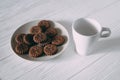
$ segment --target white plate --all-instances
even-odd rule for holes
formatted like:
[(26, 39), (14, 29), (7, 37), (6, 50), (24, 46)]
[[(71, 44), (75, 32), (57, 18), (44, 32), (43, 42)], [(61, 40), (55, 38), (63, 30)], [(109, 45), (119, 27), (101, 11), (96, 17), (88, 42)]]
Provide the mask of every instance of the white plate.
[(68, 31), (64, 28), (65, 27), (57, 22), (50, 21), (51, 25), (57, 29), (58, 33), (59, 34), (64, 36), (65, 38), (65, 42), (62, 46), (58, 47), (58, 51), (55, 55), (49, 56), (44, 56), (36, 58), (32, 58), (27, 55), (29, 54), (20, 55), (16, 54), (15, 51), (15, 44), (16, 44), (15, 40), (15, 36), (18, 34), (23, 33), (27, 33), (25, 34), (29, 33), (29, 31), (31, 28), (32, 27), (38, 24), (39, 21), (40, 23), (40, 20), (36, 20), (29, 22), (22, 25), (16, 30), (12, 36), (11, 41), (11, 46), (15, 54), (24, 59), (25, 59), (33, 61), (41, 61), (50, 59), (55, 57), (63, 53), (63, 52), (67, 46), (69, 42), (69, 38)]

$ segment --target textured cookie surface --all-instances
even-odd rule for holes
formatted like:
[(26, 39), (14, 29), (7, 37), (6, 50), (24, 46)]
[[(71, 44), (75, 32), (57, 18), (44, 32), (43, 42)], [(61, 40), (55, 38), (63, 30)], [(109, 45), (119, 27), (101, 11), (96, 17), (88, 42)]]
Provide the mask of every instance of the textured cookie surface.
[(33, 34), (37, 34), (42, 32), (42, 29), (41, 28), (37, 26), (33, 26), (30, 30), (30, 33)]
[(48, 40), (44, 42), (38, 44), (38, 46), (43, 47), (47, 45), (47, 44), (51, 44), (52, 39), (48, 38), (50, 39), (46, 39)]
[(42, 47), (36, 46), (34, 46), (30, 48), (29, 52), (29, 56), (32, 57), (40, 57), (38, 56), (42, 55), (43, 51)]
[(19, 34), (15, 36), (15, 41), (19, 44), (24, 43), (23, 36), (24, 38), (25, 34)]
[(55, 36), (52, 42), (52, 44), (57, 45), (57, 46), (62, 45), (65, 41), (64, 37), (59, 35), (57, 36)]
[(47, 40), (47, 36), (43, 33), (39, 33), (41, 34), (35, 34), (33, 38), (34, 42), (38, 43), (43, 42)]
[(29, 45), (31, 45), (35, 44), (33, 40), (33, 36), (35, 35), (31, 34), (26, 34), (23, 38), (24, 42)]
[(47, 28), (48, 29), (50, 26), (50, 22), (47, 20), (43, 20), (39, 22), (38, 25), (42, 30), (42, 32), (45, 32)]
[(44, 48), (44, 53), (47, 55), (53, 55), (57, 53), (57, 49), (56, 45), (51, 44), (47, 44)]
[(51, 27), (47, 29), (45, 33), (46, 35), (50, 37), (55, 37), (53, 36), (57, 35), (57, 30), (54, 28)]
[(27, 53), (29, 49), (28, 45), (24, 44), (17, 44), (15, 48), (16, 53), (21, 55), (22, 54), (23, 54)]

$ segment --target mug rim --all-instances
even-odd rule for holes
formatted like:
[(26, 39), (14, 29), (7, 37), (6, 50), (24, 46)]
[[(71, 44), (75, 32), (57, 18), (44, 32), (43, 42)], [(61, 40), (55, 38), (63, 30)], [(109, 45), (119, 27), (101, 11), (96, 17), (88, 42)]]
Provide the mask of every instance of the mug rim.
[[(101, 30), (102, 32), (102, 27), (98, 21), (92, 18), (79, 18), (75, 20), (74, 21), (72, 24), (72, 32), (74, 29), (74, 33), (75, 31), (78, 35), (87, 36), (85, 37), (90, 37), (94, 36), (98, 34), (100, 34)], [(95, 34), (89, 35), (82, 34), (80, 33), (76, 30), (74, 24), (75, 26), (75, 22), (79, 21), (77, 20), (82, 20), (80, 19), (91, 21), (94, 21), (96, 23), (98, 23), (96, 24), (100, 27), (95, 27), (97, 31)], [(93, 23), (93, 24), (94, 24), (95, 23)], [(91, 22), (91, 23), (92, 23), (92, 22)]]

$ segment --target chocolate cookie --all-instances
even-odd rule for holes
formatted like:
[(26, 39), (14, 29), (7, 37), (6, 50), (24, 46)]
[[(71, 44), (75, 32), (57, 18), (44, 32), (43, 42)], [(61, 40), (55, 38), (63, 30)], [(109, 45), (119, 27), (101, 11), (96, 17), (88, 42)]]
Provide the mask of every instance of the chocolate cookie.
[(41, 28), (37, 26), (33, 26), (30, 30), (30, 33), (33, 34), (37, 34), (42, 32), (42, 29)]
[(38, 33), (40, 34), (35, 34), (33, 38), (34, 42), (38, 43), (43, 42), (47, 40), (47, 36), (43, 33)]
[(54, 28), (51, 27), (47, 29), (45, 33), (48, 37), (55, 37), (53, 36), (57, 35), (57, 30)]
[(57, 49), (56, 45), (51, 44), (47, 44), (44, 48), (44, 52), (45, 54), (51, 56), (49, 55), (53, 55), (57, 53)]
[(50, 27), (50, 22), (47, 20), (43, 20), (39, 22), (38, 25), (42, 30), (43, 32), (47, 31), (45, 30)]
[(46, 45), (51, 43), (52, 39), (48, 38), (50, 39), (46, 39), (48, 40), (44, 42), (38, 44), (38, 46), (42, 47), (46, 46)]
[(35, 44), (33, 40), (33, 36), (35, 35), (31, 34), (26, 34), (23, 38), (24, 42), (29, 45), (31, 45)]
[(62, 45), (65, 41), (64, 37), (59, 35), (55, 36), (52, 42), (52, 44), (57, 45), (57, 46)]
[(29, 56), (31, 57), (35, 57), (33, 58), (41, 56), (43, 52), (43, 51), (42, 47), (36, 46), (32, 46), (34, 47), (31, 47), (29, 51)]
[(24, 43), (23, 36), (24, 38), (25, 34), (19, 34), (15, 36), (15, 41), (19, 44)]
[(23, 54), (27, 53), (29, 49), (28, 45), (24, 44), (17, 44), (15, 48), (16, 53), (20, 55)]

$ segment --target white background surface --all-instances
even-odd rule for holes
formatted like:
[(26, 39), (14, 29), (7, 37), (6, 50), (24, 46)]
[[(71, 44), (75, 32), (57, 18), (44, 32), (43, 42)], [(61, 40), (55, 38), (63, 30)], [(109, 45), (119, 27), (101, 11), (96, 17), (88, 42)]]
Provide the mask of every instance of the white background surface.
[[(0, 80), (120, 80), (120, 75), (119, 77), (120, 71), (120, 0), (0, 0)], [(48, 61), (36, 62), (27, 61), (22, 59), (15, 55), (10, 46), (10, 39), (13, 33), (19, 26), (20, 25), (26, 22), (33, 20), (34, 19), (49, 19), (54, 21), (58, 21), (60, 23), (65, 26), (65, 27), (69, 32), (70, 38), (70, 42), (68, 47), (64, 52), (63, 54), (53, 59)], [(93, 18), (100, 22), (103, 27), (107, 27), (111, 28), (112, 33), (110, 37), (106, 39), (100, 39), (96, 45), (91, 55), (89, 56), (83, 57), (76, 54), (74, 47), (74, 45), (71, 32), (71, 25), (74, 20), (81, 17), (88, 17)]]

